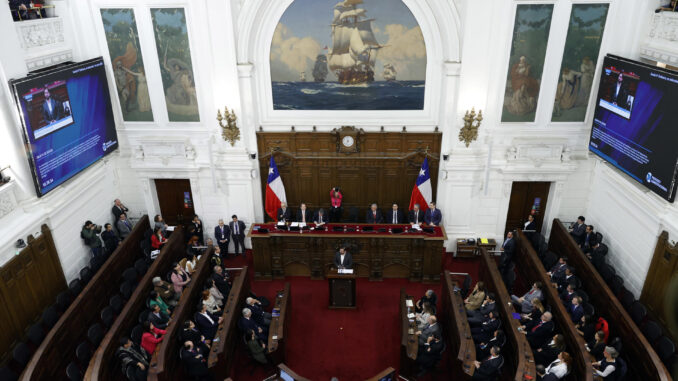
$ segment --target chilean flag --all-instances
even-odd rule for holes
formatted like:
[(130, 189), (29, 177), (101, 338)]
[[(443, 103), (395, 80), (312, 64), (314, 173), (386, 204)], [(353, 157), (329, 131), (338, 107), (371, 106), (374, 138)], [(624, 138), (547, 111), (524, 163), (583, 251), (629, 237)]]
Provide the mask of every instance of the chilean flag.
[(265, 209), (267, 213), (273, 220), (277, 221), (277, 211), (281, 206), (282, 202), (286, 203), (286, 195), (284, 186), (273, 157), (272, 155), (271, 157), (268, 174), (266, 192)]
[(413, 189), (410, 202), (409, 209), (410, 210), (414, 209), (414, 204), (420, 204), (420, 210), (424, 211), (428, 209), (428, 205), (432, 200), (432, 189), (431, 185), (429, 168), (427, 158), (425, 158), (420, 170)]

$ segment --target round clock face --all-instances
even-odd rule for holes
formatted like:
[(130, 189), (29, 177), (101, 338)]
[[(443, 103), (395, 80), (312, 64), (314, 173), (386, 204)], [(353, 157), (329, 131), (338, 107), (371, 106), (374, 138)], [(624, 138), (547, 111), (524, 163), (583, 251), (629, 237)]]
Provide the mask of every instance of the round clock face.
[(354, 138), (351, 136), (346, 136), (342, 138), (342, 143), (345, 147), (349, 147), (353, 146), (354, 142)]

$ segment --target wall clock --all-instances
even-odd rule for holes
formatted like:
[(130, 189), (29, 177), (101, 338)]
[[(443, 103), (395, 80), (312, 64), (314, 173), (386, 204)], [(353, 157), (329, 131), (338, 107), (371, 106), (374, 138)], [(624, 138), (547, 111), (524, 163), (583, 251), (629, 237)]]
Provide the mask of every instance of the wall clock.
[(360, 152), (360, 141), (359, 137), (365, 132), (361, 129), (357, 129), (353, 126), (343, 126), (339, 129), (332, 130), (331, 134), (335, 136), (336, 140), (337, 153), (355, 153)]

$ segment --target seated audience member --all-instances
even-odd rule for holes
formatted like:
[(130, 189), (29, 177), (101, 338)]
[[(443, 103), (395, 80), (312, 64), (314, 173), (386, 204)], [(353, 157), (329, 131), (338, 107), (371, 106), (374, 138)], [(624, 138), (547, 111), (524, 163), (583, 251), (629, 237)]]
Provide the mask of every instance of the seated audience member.
[(567, 307), (571, 304), (572, 300), (576, 295), (577, 297), (574, 284), (568, 284), (565, 290), (560, 293), (560, 298), (565, 306)]
[(437, 322), (436, 316), (430, 315), (428, 321), (428, 323), (425, 328), (415, 333), (418, 336), (420, 348), (427, 342), (429, 336), (433, 335), (435, 333), (441, 334), (442, 330), (440, 326)]
[(160, 214), (154, 216), (154, 230), (156, 229), (160, 229), (164, 237), (168, 237), (167, 230), (168, 226)]
[(208, 353), (209, 347), (206, 343), (205, 337), (196, 329), (195, 323), (191, 320), (186, 320), (184, 323), (182, 332), (180, 334), (180, 341), (184, 342), (186, 341), (190, 341), (204, 353)]
[(224, 303), (224, 297), (223, 295), (216, 286), (214, 282), (214, 279), (210, 278), (206, 279), (206, 283), (205, 287), (210, 293), (215, 300), (218, 306), (222, 307)]
[(222, 315), (218, 317), (207, 310), (208, 306), (201, 302), (200, 309), (194, 316), (194, 320), (197, 327), (201, 334), (205, 337), (207, 341), (211, 342), (216, 335), (218, 326), (222, 321), (223, 319)]
[(297, 210), (297, 216), (296, 214), (297, 220), (296, 218), (297, 222), (304, 223), (308, 224), (312, 222), (312, 218), (313, 214), (312, 214), (311, 210), (307, 209), (307, 205), (303, 202), (300, 204), (300, 208), (301, 209)]
[(185, 270), (189, 275), (193, 275), (196, 269), (197, 263), (197, 258), (195, 254), (191, 253), (187, 255), (185, 266)]
[(169, 316), (171, 312), (170, 308), (155, 290), (152, 290), (150, 293), (149, 303), (149, 307), (152, 308), (156, 305), (160, 306), (160, 311), (165, 314)]
[(420, 209), (420, 205), (418, 204), (414, 204), (413, 208), (408, 214), (408, 221), (411, 225), (415, 225), (422, 224), (424, 221), (424, 214)]
[(423, 330), (428, 323), (428, 319), (431, 315), (435, 315), (431, 308), (431, 306), (429, 302), (424, 302), (422, 312), (418, 312), (415, 314), (415, 318), (417, 322), (418, 330)]
[(156, 328), (150, 321), (146, 321), (143, 323), (144, 331), (141, 342), (141, 346), (151, 357), (156, 349), (157, 344), (162, 341), (166, 331), (161, 329)]
[(596, 362), (592, 364), (594, 368), (594, 374), (600, 377), (604, 380), (617, 380), (617, 367), (622, 368), (621, 359), (618, 359), (618, 353), (614, 347), (606, 346), (603, 352), (603, 360)]
[(557, 283), (552, 283), (556, 286), (559, 293), (566, 289), (569, 284), (577, 284), (577, 278), (574, 274), (574, 268), (570, 266), (566, 266), (564, 276), (558, 279)]
[(486, 292), (484, 282), (480, 281), (476, 283), (476, 284), (471, 294), (467, 296), (468, 297), (464, 300), (466, 311), (472, 311), (478, 309), (482, 304), (485, 298)]
[(171, 279), (173, 284), (175, 293), (180, 294), (183, 292), (183, 288), (191, 281), (190, 277), (181, 267), (179, 263), (175, 262), (173, 265), (173, 270), (171, 275)]
[(568, 268), (567, 263), (567, 259), (564, 257), (560, 257), (559, 262), (555, 265), (553, 267), (547, 274), (551, 279), (551, 282), (556, 284), (560, 282), (565, 276), (566, 269)]
[(537, 322), (531, 322), (531, 323), (520, 327), (522, 333), (526, 334), (528, 342), (533, 349), (539, 348), (543, 346), (551, 335), (555, 327), (552, 321), (552, 314), (547, 311), (542, 314), (541, 319)]
[(474, 342), (479, 343), (486, 342), (490, 340), (494, 334), (494, 332), (500, 327), (500, 322), (496, 311), (491, 311), (488, 316), (487, 320), (483, 321), (481, 325), (478, 327), (471, 328), (471, 333), (473, 337)]
[(130, 372), (134, 375), (129, 381), (146, 381), (150, 357), (142, 348), (135, 344), (127, 337), (123, 337), (120, 341), (120, 346), (116, 352), (116, 356), (120, 362), (123, 375), (127, 375), (128, 368), (133, 367), (134, 371)]
[(442, 349), (444, 345), (440, 333), (434, 333), (428, 337), (426, 342), (422, 348), (418, 351), (416, 361), (420, 369), (418, 376), (422, 376), (426, 371), (433, 369), (441, 358)]
[(442, 219), (442, 215), (440, 210), (436, 208), (436, 202), (429, 202), (429, 209), (426, 210), (424, 214), (424, 221), (427, 225), (434, 226), (439, 226)]
[(85, 223), (82, 228), (80, 236), (84, 241), (86, 245), (90, 248), (93, 256), (97, 257), (101, 255), (102, 249), (102, 243), (100, 237), (97, 235), (101, 233), (101, 227), (95, 224), (88, 220)]
[(367, 211), (365, 221), (367, 223), (383, 223), (383, 217), (380, 210), (379, 211), (378, 206), (376, 203), (372, 203), (369, 210)]
[(211, 266), (221, 266), (222, 260), (221, 255), (222, 257), (222, 252), (219, 246), (215, 246), (213, 252), (211, 259), (210, 257)]
[(587, 225), (586, 228), (584, 237), (582, 242), (580, 246), (583, 252), (587, 253), (591, 251), (593, 247), (597, 244), (597, 237), (594, 231), (594, 225)]
[(584, 315), (583, 304), (583, 299), (579, 296), (575, 296), (572, 300), (572, 305), (568, 308), (568, 312), (574, 324), (578, 324)]
[(111, 255), (116, 248), (117, 248), (121, 241), (117, 235), (112, 226), (109, 222), (104, 225), (104, 230), (101, 234), (101, 239), (103, 240), (107, 255)]
[(267, 327), (259, 324), (252, 318), (252, 311), (248, 308), (244, 308), (242, 311), (242, 316), (239, 322), (239, 327), (242, 331), (246, 332), (250, 330), (254, 331), (259, 339), (265, 342), (269, 341), (268, 340), (268, 331)]
[(490, 381), (495, 381), (498, 377), (498, 373), (499, 367), (503, 361), (501, 354), (500, 356), (501, 349), (497, 346), (493, 346), (490, 351), (490, 356), (482, 361), (475, 361), (474, 363), (475, 369), (472, 380)]
[(534, 359), (536, 364), (539, 365), (546, 366), (556, 360), (559, 354), (566, 349), (566, 345), (562, 334), (555, 334), (550, 342), (538, 348), (534, 352)]
[(209, 372), (207, 365), (206, 353), (203, 354), (199, 348), (195, 347), (192, 341), (189, 340), (184, 342), (183, 348), (181, 350), (181, 359), (187, 374), (190, 377), (194, 380), (211, 380), (213, 379)]
[(267, 364), (268, 362), (266, 355), (266, 344), (260, 340), (254, 330), (251, 329), (247, 331), (247, 345), (248, 349), (254, 360), (261, 364)]
[(166, 329), (171, 319), (168, 314), (163, 313), (158, 303), (152, 306), (147, 319), (156, 327), (160, 329)]
[(542, 303), (538, 298), (532, 298), (532, 309), (529, 313), (525, 313), (521, 314), (520, 322), (524, 325), (532, 321), (538, 321), (541, 317), (545, 310), (545, 308)]
[(596, 331), (597, 331), (595, 323), (591, 315), (584, 315), (575, 323), (575, 328), (580, 335), (584, 337), (585, 342), (589, 342), (589, 341), (593, 340)]
[(603, 331), (596, 332), (594, 340), (586, 344), (586, 348), (589, 353), (594, 356), (597, 361), (601, 361), (604, 357), (604, 350), (606, 346), (606, 343), (604, 339), (605, 335)]
[(576, 222), (570, 226), (569, 230), (571, 234), (575, 241), (580, 245), (582, 244), (585, 232), (586, 227), (585, 222), (585, 216), (579, 216)]
[(538, 369), (537, 371), (538, 379), (546, 379), (547, 375), (551, 375), (550, 379), (556, 378), (557, 379), (561, 379), (567, 375), (571, 369), (572, 359), (568, 352), (563, 351), (558, 355), (557, 359), (552, 362), (545, 368), (543, 373)]
[(159, 250), (167, 241), (167, 240), (164, 236), (161, 229), (159, 228), (155, 228), (154, 233), (151, 237), (151, 245), (154, 250)]
[(212, 296), (209, 290), (204, 290), (202, 293), (202, 303), (207, 306), (207, 311), (208, 311), (213, 314), (217, 315), (221, 310), (221, 309), (218, 305), (215, 298)]
[[(603, 331), (605, 336), (604, 339), (606, 343), (609, 339), (609, 325), (607, 321), (602, 317), (599, 317), (595, 325), (595, 331)], [(593, 319), (588, 319), (591, 320)]]
[(521, 298), (515, 295), (511, 295), (511, 299), (514, 306), (522, 312), (529, 313), (532, 309), (532, 299), (537, 298), (541, 300), (543, 299), (542, 292), (542, 282), (535, 282), (530, 290), (525, 294)]
[(165, 302), (167, 304), (171, 306), (176, 306), (181, 295), (180, 293), (175, 293), (173, 286), (168, 283), (164, 281), (159, 277), (154, 277), (152, 281), (154, 286), (154, 290)]
[[(186, 255), (191, 255), (189, 254), (197, 255), (195, 256), (200, 255), (202, 250), (199, 241), (199, 237), (198, 235), (191, 232), (189, 232), (188, 237), (189, 235), (189, 238), (187, 242), (186, 251)], [(191, 229), (194, 233), (195, 230), (192, 226)]]
[(257, 324), (264, 326), (269, 326), (272, 319), (272, 315), (264, 310), (260, 301), (256, 299), (251, 297), (246, 297), (246, 303), (252, 314), (252, 317)]
[(333, 262), (334, 266), (338, 269), (352, 269), (353, 262), (351, 253), (345, 247), (341, 246), (339, 251), (335, 253), (334, 261)]
[(231, 287), (229, 283), (229, 279), (228, 276), (221, 266), (215, 265), (213, 269), (212, 279), (216, 287), (225, 299), (229, 295)]
[(199, 218), (198, 215), (194, 215), (192, 220), (191, 223), (193, 228), (195, 229), (193, 234), (198, 236), (198, 241), (200, 245), (203, 245), (205, 241), (204, 242), (204, 237), (203, 226), (202, 222)]
[(475, 326), (480, 325), (489, 314), (489, 312), (495, 310), (496, 303), (495, 302), (495, 297), (494, 293), (488, 292), (482, 304), (479, 309), (475, 310), (467, 310), (467, 318), (470, 326)]
[(114, 199), (114, 204), (112, 208), (112, 214), (113, 214), (115, 218), (115, 223), (119, 220), (121, 215), (124, 214), (128, 213), (129, 209), (124, 205), (121, 203), (120, 199)]
[[(210, 247), (214, 247), (214, 242), (212, 238), (207, 238), (205, 242), (205, 246), (209, 248)], [(198, 255), (198, 260), (200, 259), (200, 255)], [(204, 253), (204, 251), (206, 249), (202, 249)]]
[(404, 215), (402, 211), (398, 209), (400, 208), (396, 202), (392, 202), (392, 210), (388, 213), (387, 214), (386, 218), (386, 222), (392, 224), (400, 224), (404, 223)]
[(591, 251), (587, 253), (586, 254), (593, 264), (597, 266), (596, 264), (601, 261), (604, 261), (604, 257), (608, 254), (608, 249), (607, 245), (604, 245), (598, 242), (593, 246), (593, 247)]
[(127, 218), (126, 214), (122, 213), (124, 214), (121, 214), (117, 222), (116, 221), (116, 226), (120, 235), (121, 239), (124, 240), (131, 232), (133, 228), (132, 224), (131, 223)]
[(420, 298), (415, 304), (415, 308), (416, 312), (421, 312), (423, 308), (423, 304), (427, 302), (431, 305), (432, 308), (436, 308), (437, 299), (436, 295), (432, 289), (430, 289), (425, 292), (425, 295)]
[(486, 358), (490, 355), (490, 351), (492, 347), (496, 346), (501, 348), (505, 341), (505, 334), (500, 328), (494, 331), (492, 338), (489, 341), (480, 343), (476, 345), (476, 358)]
[(277, 214), (277, 221), (280, 222), (289, 222), (293, 220), (292, 215), (292, 211), (288, 208), (286, 203), (285, 202), (281, 202), (281, 206), (277, 211), (276, 216)]
[(319, 208), (314, 215), (313, 221), (316, 225), (317, 226), (322, 226), (330, 221), (329, 220), (329, 219), (323, 208)]

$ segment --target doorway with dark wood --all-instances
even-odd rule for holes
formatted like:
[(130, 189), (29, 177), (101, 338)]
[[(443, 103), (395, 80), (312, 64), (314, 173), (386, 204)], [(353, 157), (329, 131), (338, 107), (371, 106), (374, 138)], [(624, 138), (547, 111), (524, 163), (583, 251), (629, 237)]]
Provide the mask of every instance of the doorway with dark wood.
[(537, 232), (541, 232), (551, 183), (549, 182), (513, 182), (512, 187), (504, 235), (509, 231), (515, 230), (517, 228), (523, 228), (528, 216), (532, 214), (535, 219)]
[(155, 183), (161, 214), (166, 223), (171, 226), (175, 226), (179, 225), (184, 226), (190, 222), (195, 214), (193, 198), (189, 179), (156, 179)]

